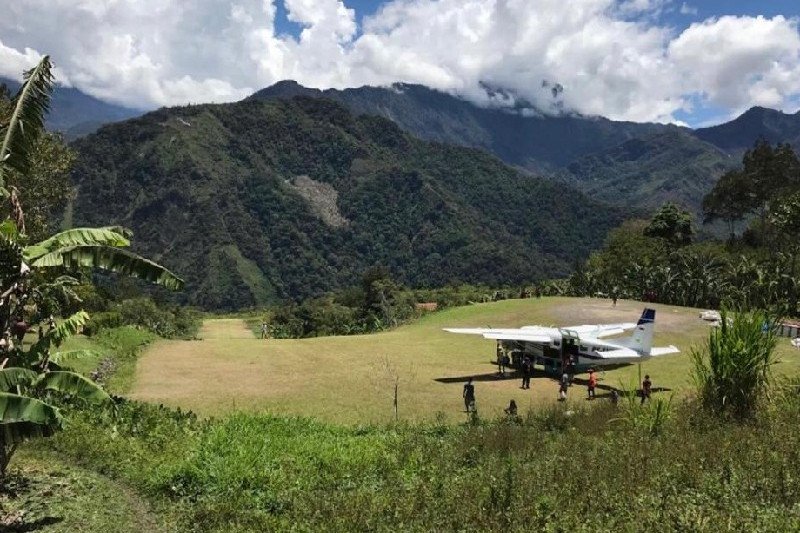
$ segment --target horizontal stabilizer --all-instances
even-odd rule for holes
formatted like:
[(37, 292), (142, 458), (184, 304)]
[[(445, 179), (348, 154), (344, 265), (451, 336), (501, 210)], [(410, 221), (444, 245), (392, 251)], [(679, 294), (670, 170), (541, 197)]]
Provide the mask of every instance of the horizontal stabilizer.
[(618, 329), (608, 329), (601, 332), (596, 335), (596, 338), (603, 338), (607, 337), (621, 334), (625, 332), (625, 330), (621, 328), (616, 328)]
[(637, 323), (618, 323), (614, 324), (584, 325), (566, 327), (562, 329), (575, 333), (581, 337), (600, 338), (619, 334), (636, 327)]
[(680, 353), (680, 350), (676, 346), (672, 345), (667, 347), (655, 347), (651, 349), (650, 354), (652, 356), (658, 356), (672, 354), (676, 353)]

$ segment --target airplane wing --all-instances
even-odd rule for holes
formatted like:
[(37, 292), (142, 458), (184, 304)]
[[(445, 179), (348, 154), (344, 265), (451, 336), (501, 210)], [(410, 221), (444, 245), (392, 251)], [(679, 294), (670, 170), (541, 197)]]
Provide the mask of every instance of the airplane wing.
[[(621, 347), (606, 343), (602, 343), (603, 346), (610, 347), (615, 347), (616, 349), (604, 351), (593, 351), (594, 355), (602, 359), (619, 359), (642, 358), (644, 357), (633, 349)], [(650, 357), (679, 353), (680, 351), (676, 346), (669, 346), (667, 347), (656, 347), (651, 349), (650, 353)]]
[(444, 331), (455, 333), (480, 335), (487, 339), (498, 340), (508, 340), (541, 343), (550, 343), (552, 339), (549, 335), (544, 334), (542, 328), (532, 327), (520, 328), (497, 329), (487, 328), (444, 328)]
[(460, 334), (473, 334), (482, 335), (487, 332), (496, 331), (488, 328), (443, 328), (443, 331)]
[(550, 336), (523, 332), (519, 333), (488, 332), (483, 334), (483, 337), (487, 339), (502, 340), (508, 340), (541, 343), (545, 343), (549, 344), (552, 340)]
[(635, 323), (619, 323), (617, 324), (583, 325), (561, 328), (576, 333), (580, 336), (592, 338), (602, 338), (620, 334), (628, 330), (633, 329), (638, 325)]

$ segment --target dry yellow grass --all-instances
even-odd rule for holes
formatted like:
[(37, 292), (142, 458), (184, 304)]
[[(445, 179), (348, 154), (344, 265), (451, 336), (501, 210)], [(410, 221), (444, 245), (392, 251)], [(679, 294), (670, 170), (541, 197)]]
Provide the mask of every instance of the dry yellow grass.
[[(635, 321), (645, 304), (623, 300), (613, 309), (608, 300), (588, 299), (545, 298), (497, 302), (453, 309), (429, 315), (415, 323), (387, 332), (371, 335), (294, 340), (256, 339), (240, 320), (206, 320), (199, 341), (161, 341), (149, 348), (139, 361), (132, 393), (133, 398), (192, 409), (203, 415), (220, 415), (239, 409), (287, 414), (308, 415), (344, 423), (380, 422), (392, 419), (393, 374), (399, 376), (399, 409), (401, 419), (434, 419), (440, 411), (448, 420), (463, 420), (462, 383), (467, 376), (475, 376), (478, 407), (483, 416), (497, 416), (513, 397), (521, 409), (556, 401), (558, 384), (546, 377), (534, 377), (530, 391), (521, 391), (519, 379), (496, 379), (496, 367), (488, 362), (494, 358), (494, 343), (474, 336), (447, 334), (440, 329), (447, 326), (514, 327), (528, 324), (563, 325), (587, 323)], [(681, 395), (691, 386), (689, 348), (704, 340), (709, 326), (698, 318), (698, 310), (657, 305), (656, 344), (677, 344), (684, 353), (644, 362), (642, 371), (651, 375), (655, 387), (667, 387)], [(637, 366), (600, 373), (600, 386), (636, 385)], [(781, 374), (798, 374), (800, 353), (783, 340), (779, 350), (785, 361), (777, 367)], [(584, 401), (585, 388), (577, 385), (570, 390), (570, 401)]]

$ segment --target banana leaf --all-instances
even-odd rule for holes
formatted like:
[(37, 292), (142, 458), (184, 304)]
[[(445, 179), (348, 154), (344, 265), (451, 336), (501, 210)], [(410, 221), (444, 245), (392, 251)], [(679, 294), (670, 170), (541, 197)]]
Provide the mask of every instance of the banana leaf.
[(0, 392), (0, 444), (7, 445), (19, 443), (32, 438), (49, 436), (63, 427), (63, 418), (58, 409), (36, 399), (14, 394)]
[(162, 285), (171, 290), (181, 290), (184, 285), (184, 281), (166, 268), (152, 261), (126, 250), (107, 246), (70, 246), (53, 251), (42, 256), (33, 261), (31, 266), (36, 268), (55, 267), (62, 266), (67, 269), (74, 269), (84, 267), (98, 268), (121, 274), (138, 278), (150, 282)]
[(58, 233), (45, 240), (25, 248), (24, 255), (26, 261), (31, 262), (49, 253), (54, 252), (62, 248), (76, 246), (95, 246), (99, 245), (115, 247), (126, 247), (131, 244), (126, 235), (130, 233), (125, 227), (114, 226), (95, 228), (75, 228)]
[(37, 379), (37, 373), (25, 368), (13, 367), (6, 368), (0, 369), (0, 392), (8, 392), (14, 390), (18, 386), (28, 386), (34, 383)]
[(61, 365), (71, 360), (82, 359), (91, 357), (95, 357), (97, 358), (102, 357), (102, 353), (95, 350), (85, 349), (87, 350), (74, 350), (51, 353), (48, 359), (52, 364)]
[(82, 327), (89, 321), (89, 315), (84, 311), (79, 311), (60, 323), (51, 331), (42, 336), (28, 351), (29, 356), (41, 360), (46, 352), (51, 348), (60, 346), (66, 339), (80, 332)]
[(35, 386), (43, 389), (56, 391), (71, 395), (82, 399), (96, 403), (101, 403), (112, 399), (100, 386), (81, 375), (73, 372), (65, 371), (53, 371), (41, 375), (37, 381)]

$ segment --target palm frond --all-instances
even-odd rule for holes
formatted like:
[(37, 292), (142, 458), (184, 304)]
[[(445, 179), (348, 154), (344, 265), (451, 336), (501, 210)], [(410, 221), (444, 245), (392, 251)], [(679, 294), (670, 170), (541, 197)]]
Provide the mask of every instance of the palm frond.
[(32, 267), (63, 267), (67, 269), (75, 269), (83, 267), (97, 268), (141, 279), (153, 283), (160, 284), (171, 290), (181, 290), (184, 285), (184, 281), (166, 268), (154, 262), (129, 251), (107, 246), (69, 246), (41, 256), (32, 262)]
[(52, 65), (48, 56), (44, 56), (37, 66), (25, 73), (24, 77), (25, 81), (14, 99), (12, 113), (8, 123), (1, 126), (0, 133), (2, 137), (2, 145), (0, 145), (0, 187), (5, 184), (4, 175), (7, 167), (18, 171), (23, 174), (27, 173), (31, 165), (30, 155), (35, 146), (37, 140), (44, 128), (44, 119), (49, 109), (50, 97), (53, 86)]
[(71, 395), (85, 400), (98, 403), (108, 401), (112, 398), (107, 394), (100, 386), (78, 373), (66, 371), (53, 371), (41, 375), (37, 381), (36, 386), (43, 389), (56, 391)]
[(126, 236), (130, 232), (124, 227), (114, 226), (95, 228), (74, 228), (56, 234), (43, 241), (26, 247), (24, 253), (26, 261), (33, 261), (49, 253), (53, 253), (62, 248), (76, 246), (97, 246), (126, 247), (131, 244)]
[(0, 392), (0, 444), (7, 445), (19, 443), (32, 438), (49, 436), (63, 427), (63, 418), (58, 409), (36, 399), (8, 393)]
[(9, 367), (7, 368), (0, 369), (0, 392), (7, 392), (13, 390), (18, 386), (27, 386), (33, 384), (37, 378), (37, 373), (25, 368), (15, 367)]

